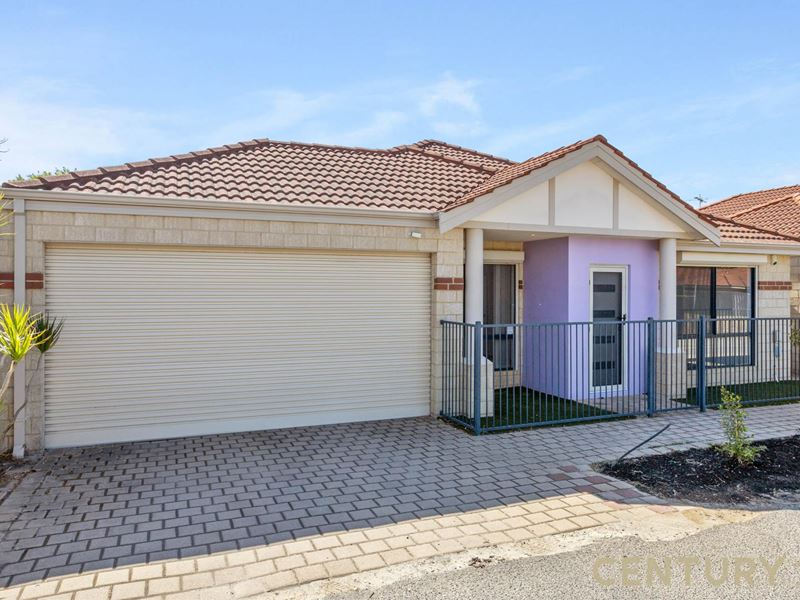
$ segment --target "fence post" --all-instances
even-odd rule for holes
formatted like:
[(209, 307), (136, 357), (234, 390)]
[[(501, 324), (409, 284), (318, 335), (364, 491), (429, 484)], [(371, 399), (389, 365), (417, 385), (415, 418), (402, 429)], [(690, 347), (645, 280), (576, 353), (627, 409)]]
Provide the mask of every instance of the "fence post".
[(654, 320), (651, 316), (647, 321), (647, 361), (646, 374), (647, 412), (647, 416), (652, 417), (655, 413), (655, 363), (656, 325)]
[(479, 436), (481, 432), (481, 390), (482, 392), (481, 373), (482, 352), (481, 348), (482, 336), (482, 325), (480, 321), (476, 321), (473, 333), (474, 337), (473, 344), (473, 377), (474, 433)]
[(707, 406), (706, 371), (706, 316), (700, 315), (698, 322), (698, 327), (696, 345), (696, 372), (697, 398), (700, 411), (705, 413)]

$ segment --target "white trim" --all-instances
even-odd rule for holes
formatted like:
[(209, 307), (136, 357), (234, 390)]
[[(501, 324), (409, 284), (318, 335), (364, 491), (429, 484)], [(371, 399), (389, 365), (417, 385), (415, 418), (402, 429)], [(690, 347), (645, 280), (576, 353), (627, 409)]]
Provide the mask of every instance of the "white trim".
[(479, 197), (468, 203), (445, 212), (439, 214), (440, 231), (444, 233), (468, 221), (516, 196), (523, 191), (545, 182), (559, 174), (592, 158), (591, 148), (587, 146), (552, 162), (547, 165), (494, 190), (483, 196)]
[(0, 188), (0, 191), (28, 200), (28, 210), (146, 215), (161, 216), (188, 216), (261, 220), (283, 220), (304, 222), (358, 224), (379, 224), (415, 227), (436, 227), (436, 217), (434, 213), (418, 212), (406, 210), (292, 205), (273, 205), (260, 203), (210, 199), (189, 199), (185, 198), (56, 191), (52, 190), (27, 190), (12, 188)]
[(679, 251), (678, 265), (689, 266), (713, 266), (764, 265), (770, 262), (769, 255), (763, 254), (727, 253), (721, 252), (717, 253), (684, 251)]
[(722, 251), (728, 253), (758, 253), (773, 254), (787, 256), (800, 256), (800, 242), (793, 244), (782, 243), (780, 244), (751, 244), (723, 243), (718, 247), (714, 247), (707, 244), (697, 243), (685, 243), (681, 242), (678, 247), (678, 251), (689, 251), (713, 253)]
[(502, 223), (482, 221), (469, 221), (461, 225), (466, 228), (472, 227), (490, 230), (514, 231), (540, 233), (560, 233), (565, 235), (576, 234), (584, 234), (598, 236), (608, 236), (633, 238), (660, 239), (670, 235), (676, 238), (692, 239), (692, 235), (688, 233), (682, 234), (678, 232), (666, 233), (662, 231), (650, 230), (614, 230), (606, 228), (600, 228), (576, 226), (561, 226), (533, 225), (513, 223)]
[(658, 202), (671, 213), (716, 245), (720, 245), (720, 233), (716, 227), (704, 220), (693, 211), (678, 201), (647, 178), (603, 144), (597, 142), (598, 158), (602, 159), (617, 172), (617, 175), (627, 180), (635, 189), (639, 189)]
[(484, 264), (520, 264), (524, 262), (525, 255), (524, 251), (494, 250), (484, 250)]
[[(16, 196), (13, 201), (14, 219), (14, 303), (21, 306), (26, 305), (26, 274), (27, 270), (26, 249), (27, 240), (26, 213), (26, 200)], [(13, 454), (14, 458), (23, 458), (25, 454), (26, 439), (27, 409), (23, 408), (26, 401), (26, 365), (24, 359), (17, 366), (14, 374), (13, 391), (13, 410), (15, 414), (19, 411), (13, 430), (14, 439)]]
[[(534, 187), (579, 164), (594, 159), (601, 159), (613, 172), (615, 177), (623, 179), (633, 188), (641, 191), (657, 202), (673, 216), (677, 218), (691, 229), (716, 245), (720, 244), (720, 234), (716, 227), (707, 222), (630, 166), (601, 142), (597, 141), (589, 144), (532, 172), (477, 198), (471, 202), (440, 214), (439, 220), (440, 230), (444, 232), (478, 218), (483, 213), (516, 196), (523, 191)], [(663, 237), (664, 233), (660, 231), (658, 237)], [(684, 237), (677, 233), (675, 237)]]
[(588, 320), (590, 324), (589, 344), (590, 392), (595, 394), (606, 392), (617, 394), (624, 392), (627, 380), (627, 356), (626, 327), (620, 326), (620, 333), (622, 337), (619, 341), (621, 348), (620, 383), (615, 385), (603, 385), (595, 386), (593, 381), (594, 375), (593, 360), (594, 346), (593, 339), (594, 319), (593, 315), (594, 293), (594, 273), (599, 272), (612, 272), (621, 274), (621, 303), (622, 315), (626, 321), (629, 311), (628, 284), (629, 269), (627, 265), (607, 264), (591, 264), (589, 268), (589, 311)]

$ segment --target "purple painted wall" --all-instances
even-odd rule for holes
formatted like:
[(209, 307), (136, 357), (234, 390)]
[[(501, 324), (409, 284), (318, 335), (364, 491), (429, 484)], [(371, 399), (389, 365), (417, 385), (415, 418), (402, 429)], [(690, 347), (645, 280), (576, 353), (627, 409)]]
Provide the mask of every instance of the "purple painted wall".
[[(523, 312), (525, 323), (545, 323), (568, 321), (569, 266), (568, 237), (527, 242), (524, 245), (525, 258), (523, 266), (524, 294)], [(522, 336), (523, 384), (534, 389), (561, 397), (569, 393), (566, 387), (568, 380), (553, 365), (565, 365), (569, 359), (569, 346), (560, 340), (560, 330), (553, 327), (531, 327), (521, 330)]]
[[(650, 317), (658, 318), (658, 241), (599, 237), (575, 236), (529, 242), (524, 245), (525, 256), (524, 269), (524, 319), (526, 323), (581, 322), (591, 321), (589, 310), (590, 289), (589, 285), (590, 267), (605, 265), (628, 266), (627, 320), (644, 320)], [(528, 327), (523, 334), (523, 384), (538, 390), (564, 398), (585, 399), (597, 394), (590, 387), (590, 328), (586, 324), (566, 327)], [(627, 369), (624, 394), (637, 394), (642, 392), (644, 357), (645, 350), (641, 339), (629, 337), (626, 343)]]
[(569, 291), (569, 258), (568, 251), (569, 237), (526, 242), (523, 247), (525, 254), (523, 267), (524, 295), (524, 323), (565, 321), (569, 320), (568, 305), (566, 301)]
[(643, 240), (590, 237), (570, 237), (569, 242), (569, 290), (568, 294), (569, 310), (569, 321), (591, 321), (589, 310), (590, 291), (589, 286), (589, 268), (595, 265), (626, 265), (628, 269), (628, 320), (644, 320), (650, 317), (658, 318), (658, 287), (659, 281), (658, 242), (654, 240)]

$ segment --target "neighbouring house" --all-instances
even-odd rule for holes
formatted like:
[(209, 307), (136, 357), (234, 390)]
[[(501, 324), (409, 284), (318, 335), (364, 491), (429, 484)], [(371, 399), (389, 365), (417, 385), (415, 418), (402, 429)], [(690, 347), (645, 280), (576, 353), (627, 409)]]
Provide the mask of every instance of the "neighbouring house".
[[(693, 209), (599, 135), (518, 163), (432, 139), (384, 150), (261, 140), (25, 182), (8, 182), (2, 190), (14, 205), (13, 237), (0, 240), (0, 302), (23, 302), (66, 318), (61, 340), (31, 374), (20, 369), (8, 409), (29, 399), (13, 435), (16, 454), (32, 449), (330, 423), (439, 414), (442, 396), (442, 320), (495, 323), (664, 319), (729, 316), (788, 317), (791, 257), (800, 256), (798, 237)], [(587, 376), (587, 386), (609, 384), (614, 366), (601, 364)], [(513, 370), (513, 351), (491, 356), (492, 368)]]
[[(709, 204), (701, 209), (702, 213), (734, 220), (741, 223), (764, 228), (786, 235), (794, 237), (800, 236), (800, 184), (740, 194)], [(792, 317), (800, 316), (800, 257), (792, 257), (791, 262), (791, 281), (792, 285), (791, 300)]]

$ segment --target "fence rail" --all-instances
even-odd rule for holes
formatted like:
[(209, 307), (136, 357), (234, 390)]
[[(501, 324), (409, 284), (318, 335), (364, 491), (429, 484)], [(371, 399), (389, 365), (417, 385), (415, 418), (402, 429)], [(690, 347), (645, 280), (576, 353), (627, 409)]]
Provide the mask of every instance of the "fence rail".
[(800, 318), (729, 318), (709, 319), (701, 317), (693, 320), (604, 321), (557, 323), (493, 324), (442, 321), (442, 417), (478, 433), (517, 428), (625, 418), (671, 411), (703, 410), (719, 405), (721, 389), (726, 388), (742, 396), (744, 405), (800, 399)]

